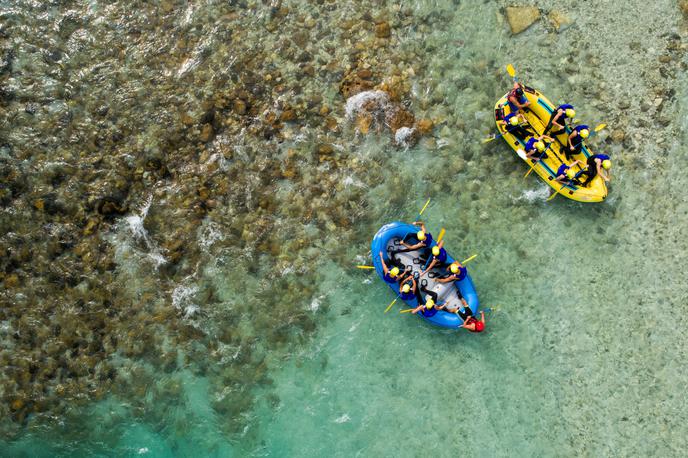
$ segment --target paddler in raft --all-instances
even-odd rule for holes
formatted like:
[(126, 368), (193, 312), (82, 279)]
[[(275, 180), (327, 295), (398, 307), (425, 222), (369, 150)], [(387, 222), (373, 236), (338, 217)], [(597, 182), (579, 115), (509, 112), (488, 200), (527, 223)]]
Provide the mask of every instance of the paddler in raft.
[(411, 251), (419, 249), (428, 247), (432, 244), (433, 238), (431, 233), (427, 232), (426, 228), (423, 222), (418, 221), (411, 224), (416, 225), (420, 225), (420, 229), (415, 235), (419, 242), (413, 245), (408, 244), (404, 240), (400, 243), (408, 249), (403, 251)]
[(546, 133), (553, 128), (557, 130), (552, 132), (552, 135), (558, 135), (565, 132), (566, 124), (567, 119), (572, 121), (576, 114), (573, 105), (567, 104), (562, 104), (553, 111), (549, 121), (543, 133)]
[(425, 317), (432, 317), (438, 312), (439, 308), (435, 303), (435, 299), (428, 297), (426, 300), (425, 304), (422, 304), (412, 310), (411, 313), (415, 314), (419, 312)]
[[(464, 307), (464, 314), (463, 316), (460, 312), (459, 315), (464, 321), (463, 325), (461, 327), (466, 329), (471, 332), (480, 332), (484, 331), (485, 327), (485, 318), (484, 311), (480, 310), (480, 320), (478, 320), (474, 317), (470, 308), (468, 307)], [(466, 318), (464, 318), (465, 314)]]
[(497, 121), (498, 124), (504, 126), (504, 129), (509, 133), (515, 136), (517, 139), (524, 140), (532, 134), (524, 125), (528, 125), (527, 121), (524, 116), (520, 113), (511, 113), (505, 115), (503, 119)]
[[(379, 252), (380, 261), (382, 265), (383, 269), (383, 277), (384, 281), (391, 284), (397, 282), (401, 280), (400, 272), (400, 268), (394, 265), (390, 270), (384, 260), (382, 251)], [(391, 262), (394, 262), (393, 258)]]
[(515, 81), (513, 88), (507, 95), (507, 103), (510, 108), (510, 113), (515, 113), (521, 109), (525, 109), (529, 106), (531, 102), (527, 98), (524, 93), (523, 85)]
[(436, 281), (442, 283), (446, 283), (454, 281), (461, 281), (466, 277), (467, 273), (467, 269), (463, 266), (457, 261), (454, 262), (445, 269), (450, 272), (450, 274), (441, 278), (436, 279)]
[(568, 137), (568, 148), (564, 150), (565, 152), (566, 158), (570, 160), (574, 154), (579, 154), (583, 146), (583, 141), (589, 137), (590, 133), (589, 126), (585, 125), (579, 125), (574, 128), (571, 133)]
[(399, 296), (403, 301), (407, 301), (411, 300), (416, 297), (416, 289), (417, 285), (415, 280), (413, 276), (409, 274), (409, 275), (401, 280), (399, 290)]
[(611, 174), (609, 171), (612, 165), (610, 157), (604, 154), (595, 154), (587, 158), (587, 165), (584, 171), (579, 174), (588, 176), (581, 186), (586, 186), (599, 174), (605, 182), (609, 182), (611, 178)]
[(536, 137), (532, 137), (525, 142), (525, 146), (526, 156), (529, 159), (536, 159), (536, 160), (549, 158), (546, 152), (546, 146), (543, 140), (546, 140), (552, 143), (553, 139), (552, 138), (544, 134)]
[(583, 164), (578, 159), (569, 165), (563, 164), (559, 167), (556, 173), (556, 181), (563, 184), (568, 181), (568, 183), (580, 186), (580, 182), (576, 177), (576, 173), (573, 169), (574, 165)]
[(444, 240), (441, 240), (437, 246), (432, 247), (431, 251), (432, 257), (431, 255), (430, 263), (426, 269), (420, 273), (421, 277), (431, 270), (434, 266), (441, 266), (445, 265), (447, 258), (447, 251), (443, 248)]

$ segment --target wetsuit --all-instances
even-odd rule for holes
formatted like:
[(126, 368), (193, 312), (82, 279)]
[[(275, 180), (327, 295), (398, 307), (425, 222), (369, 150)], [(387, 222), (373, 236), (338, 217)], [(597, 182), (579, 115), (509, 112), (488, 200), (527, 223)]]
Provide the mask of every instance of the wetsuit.
[(530, 132), (520, 124), (516, 125), (511, 125), (509, 121), (517, 114), (512, 112), (504, 117), (503, 120), (507, 123), (505, 128), (507, 132), (513, 135), (518, 139), (523, 140), (533, 134)]
[(598, 159), (601, 161), (610, 160), (610, 156), (603, 154), (596, 154), (591, 156), (587, 160), (587, 167), (582, 173), (581, 171), (581, 176), (585, 174), (587, 176), (586, 180), (582, 184), (582, 186), (587, 186), (594, 178), (597, 174), (597, 165), (595, 160)]
[(571, 159), (574, 154), (579, 154), (583, 146), (583, 139), (580, 134), (581, 131), (585, 129), (589, 130), (589, 127), (586, 125), (579, 125), (573, 129), (571, 135), (576, 131), (578, 135), (572, 140), (572, 143), (574, 150), (572, 152), (568, 146), (565, 150), (565, 154), (567, 159)]
[(471, 308), (469, 307), (460, 307), (458, 311), (458, 315), (459, 315), (465, 323), (467, 319), (473, 317), (473, 313)]
[[(566, 125), (565, 123), (568, 118), (565, 112), (568, 109), (573, 109), (574, 107), (569, 104), (562, 104), (556, 108), (553, 112), (543, 133), (546, 134), (551, 129), (553, 125), (554, 119), (561, 109), (561, 113), (556, 122), (561, 125)], [(565, 132), (565, 128), (558, 131), (552, 133), (552, 135), (558, 135)]]

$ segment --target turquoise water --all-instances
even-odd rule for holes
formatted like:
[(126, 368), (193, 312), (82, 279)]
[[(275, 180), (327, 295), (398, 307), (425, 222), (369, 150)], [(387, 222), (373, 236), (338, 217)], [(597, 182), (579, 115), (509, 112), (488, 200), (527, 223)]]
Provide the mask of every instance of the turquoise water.
[[(12, 61), (2, 72), (2, 217), (3, 283), (0, 334), (1, 455), (6, 456), (614, 456), (683, 456), (688, 446), (684, 327), (688, 311), (685, 266), (688, 256), (686, 184), (686, 22), (675, 2), (662, 0), (650, 5), (636, 0), (615, 6), (607, 2), (537, 3), (544, 15), (559, 7), (573, 22), (558, 34), (544, 17), (521, 35), (511, 35), (500, 2), (410, 2), (372, 6), (358, 2), (303, 4), (290, 2), (157, 4), (1, 2), (3, 62)], [(555, 101), (571, 100), (585, 123), (609, 125), (591, 144), (615, 158), (610, 196), (603, 204), (583, 205), (558, 197), (547, 203), (548, 187), (531, 175), (504, 142), (480, 143), (493, 130), (492, 105), (510, 87), (504, 64), (513, 63), (523, 79)], [(373, 275), (352, 266), (370, 261), (370, 238), (385, 221), (412, 219), (429, 196), (432, 200), (424, 216), (434, 234), (446, 227), (446, 246), (458, 259), (479, 254), (469, 267), (483, 305), (491, 308), (486, 333), (475, 335), (432, 328), (413, 316), (382, 312), (394, 297)], [(366, 135), (346, 113), (349, 67), (368, 70), (419, 119), (433, 119), (434, 129), (410, 147), (395, 145), (388, 122), (374, 122)], [(387, 20), (391, 38), (377, 25)]]

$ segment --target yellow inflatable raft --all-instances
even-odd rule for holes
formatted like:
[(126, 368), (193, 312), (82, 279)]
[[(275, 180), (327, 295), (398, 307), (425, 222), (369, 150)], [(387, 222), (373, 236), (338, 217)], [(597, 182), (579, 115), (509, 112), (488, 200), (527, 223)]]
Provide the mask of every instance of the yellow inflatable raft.
[[(571, 161), (567, 161), (563, 149), (567, 142), (567, 134), (562, 133), (556, 137), (547, 150), (548, 157), (539, 161), (525, 158), (522, 152), (518, 155), (532, 166), (534, 171), (550, 186), (558, 193), (573, 200), (583, 202), (602, 202), (606, 197), (608, 192), (605, 182), (599, 175), (594, 178), (588, 186), (584, 187), (571, 184), (563, 184), (555, 179), (558, 168), (564, 163), (568, 164), (577, 159), (582, 163), (573, 167), (577, 174), (586, 166), (587, 157), (595, 154), (584, 144), (580, 153)], [(531, 103), (527, 110), (521, 110), (529, 124), (528, 128), (539, 136), (545, 129), (552, 113), (556, 107), (544, 96), (535, 89), (524, 86), (524, 94)], [(517, 152), (524, 149), (526, 139), (522, 140), (507, 132), (503, 124), (497, 123), (497, 127), (506, 142)], [(495, 108), (495, 120), (498, 121), (511, 112), (507, 100), (508, 93), (497, 101)], [(566, 132), (570, 132), (568, 126)]]

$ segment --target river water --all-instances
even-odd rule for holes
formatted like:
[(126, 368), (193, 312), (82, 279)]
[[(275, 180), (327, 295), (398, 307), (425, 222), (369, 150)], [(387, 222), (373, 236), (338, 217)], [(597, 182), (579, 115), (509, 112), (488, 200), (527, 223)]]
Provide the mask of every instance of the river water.
[[(0, 403), (0, 456), (684, 456), (688, 447), (688, 406), (685, 401), (688, 299), (688, 205), (685, 198), (688, 137), (687, 2), (534, 1), (542, 17), (523, 33), (511, 33), (503, 1), (331, 2), (177, 1), (131, 2), (0, 0), (0, 254)], [(581, 204), (558, 197), (548, 202), (549, 191), (501, 140), (481, 143), (494, 129), (492, 106), (511, 86), (505, 64), (513, 63), (521, 79), (556, 102), (573, 102), (582, 122), (608, 125), (590, 144), (613, 157), (611, 193), (603, 204)], [(486, 333), (474, 335), (429, 327), (414, 316), (382, 312), (394, 297), (371, 273), (353, 267), (370, 261), (371, 236), (387, 221), (413, 219), (429, 196), (431, 204), (423, 215), (433, 233), (446, 228), (446, 246), (455, 257), (479, 256), (468, 265), (483, 305), (489, 307)], [(551, 18), (566, 18), (559, 30)]]

